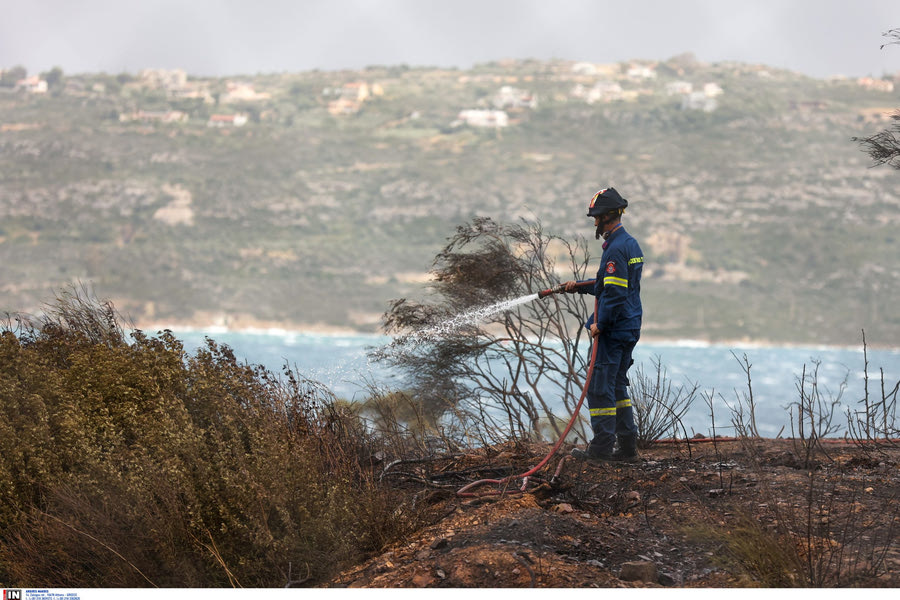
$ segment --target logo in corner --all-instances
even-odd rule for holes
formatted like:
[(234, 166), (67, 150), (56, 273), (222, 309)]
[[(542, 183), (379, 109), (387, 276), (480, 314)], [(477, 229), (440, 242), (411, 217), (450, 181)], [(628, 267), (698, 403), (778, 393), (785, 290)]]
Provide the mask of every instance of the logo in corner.
[(2, 600), (23, 600), (24, 597), (21, 589), (4, 589), (3, 592)]

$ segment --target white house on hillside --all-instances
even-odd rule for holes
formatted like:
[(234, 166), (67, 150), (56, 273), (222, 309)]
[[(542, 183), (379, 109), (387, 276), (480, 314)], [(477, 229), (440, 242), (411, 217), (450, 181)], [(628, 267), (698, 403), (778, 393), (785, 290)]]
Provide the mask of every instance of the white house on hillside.
[(653, 68), (646, 66), (639, 66), (631, 66), (626, 72), (626, 76), (630, 79), (636, 80), (657, 79), (657, 74)]
[(505, 111), (497, 110), (470, 109), (461, 111), (458, 115), (457, 120), (453, 125), (464, 124), (475, 127), (491, 127), (498, 128), (507, 127), (509, 123), (508, 115)]
[(246, 115), (238, 113), (239, 114), (232, 114), (228, 115), (218, 114), (211, 115), (207, 125), (210, 127), (224, 127), (228, 126), (239, 127), (246, 125), (248, 119)]
[(30, 93), (41, 94), (48, 92), (48, 86), (46, 81), (41, 79), (35, 75), (17, 81), (16, 85), (16, 89), (24, 90)]
[(256, 92), (252, 84), (233, 82), (228, 82), (226, 92), (220, 98), (220, 103), (247, 102), (252, 102), (270, 99), (271, 94), (264, 92)]
[(716, 83), (706, 83), (703, 87), (703, 91), (706, 96), (710, 98), (713, 98), (723, 94), (724, 90)]
[(537, 97), (530, 92), (509, 86), (503, 86), (493, 97), (492, 102), (493, 106), (498, 109), (511, 108), (526, 108), (535, 109), (537, 106)]
[(181, 69), (144, 69), (139, 72), (139, 78), (142, 84), (154, 88), (177, 88), (184, 87), (187, 82), (187, 72)]
[(681, 110), (701, 110), (705, 112), (713, 112), (718, 106), (717, 99), (707, 96), (703, 91), (697, 91), (683, 96)]
[(666, 84), (666, 92), (668, 96), (689, 94), (693, 92), (693, 86), (690, 82), (682, 81), (675, 81)]
[(587, 88), (580, 84), (576, 85), (572, 92), (573, 96), (584, 99), (588, 104), (592, 104), (596, 102), (610, 102), (622, 99), (624, 94), (623, 89), (618, 83), (610, 81), (602, 80), (595, 83), (593, 87)]

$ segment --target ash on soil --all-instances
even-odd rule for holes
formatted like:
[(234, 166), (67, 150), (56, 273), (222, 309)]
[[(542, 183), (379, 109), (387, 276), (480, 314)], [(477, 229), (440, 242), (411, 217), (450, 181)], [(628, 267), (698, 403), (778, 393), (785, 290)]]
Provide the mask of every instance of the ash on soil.
[[(900, 467), (900, 446), (860, 446), (842, 441), (821, 441), (812, 450), (798, 440), (740, 440), (662, 442), (642, 451), (640, 464), (596, 464), (570, 458), (566, 446), (528, 482), (528, 491), (520, 494), (514, 486), (501, 496), (495, 483), (470, 489), (476, 496), (459, 496), (459, 489), (481, 478), (528, 471), (548, 453), (549, 445), (512, 444), (460, 455), (386, 466), (380, 475), (429, 514), (428, 524), (411, 537), (332, 579), (325, 587), (409, 588), (413, 587), (488, 588), (679, 587), (692, 588), (814, 586), (897, 587), (900, 583)], [(764, 558), (770, 542), (801, 565), (780, 579), (740, 554), (739, 539)]]

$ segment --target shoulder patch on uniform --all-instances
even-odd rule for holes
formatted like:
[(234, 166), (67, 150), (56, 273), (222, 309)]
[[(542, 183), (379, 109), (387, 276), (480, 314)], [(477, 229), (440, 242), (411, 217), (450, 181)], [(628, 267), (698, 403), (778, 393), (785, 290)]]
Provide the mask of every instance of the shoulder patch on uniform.
[(606, 266), (606, 272), (610, 274), (615, 273), (616, 271), (616, 266), (614, 261), (609, 261)]

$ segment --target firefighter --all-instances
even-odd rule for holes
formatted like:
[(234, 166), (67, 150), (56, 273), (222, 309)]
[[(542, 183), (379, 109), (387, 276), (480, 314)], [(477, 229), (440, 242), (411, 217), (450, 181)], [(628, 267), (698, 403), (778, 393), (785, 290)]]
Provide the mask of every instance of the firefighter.
[(598, 191), (591, 200), (587, 215), (594, 219), (597, 239), (604, 238), (601, 262), (594, 285), (577, 285), (581, 282), (569, 281), (563, 285), (568, 293), (589, 293), (599, 298), (596, 315), (592, 314), (585, 325), (597, 347), (597, 351), (592, 375), (587, 394), (593, 438), (584, 450), (577, 448), (572, 451), (573, 457), (600, 462), (635, 462), (639, 460), (636, 447), (637, 435), (627, 373), (633, 363), (632, 354), (640, 335), (642, 316), (640, 289), (643, 260), (643, 253), (638, 243), (624, 228), (621, 220), (628, 203), (613, 187)]

